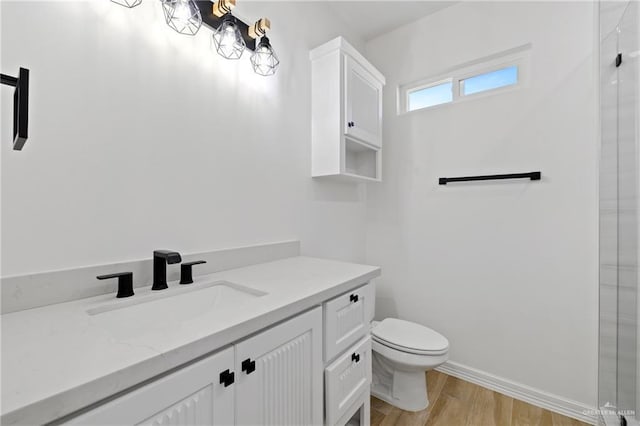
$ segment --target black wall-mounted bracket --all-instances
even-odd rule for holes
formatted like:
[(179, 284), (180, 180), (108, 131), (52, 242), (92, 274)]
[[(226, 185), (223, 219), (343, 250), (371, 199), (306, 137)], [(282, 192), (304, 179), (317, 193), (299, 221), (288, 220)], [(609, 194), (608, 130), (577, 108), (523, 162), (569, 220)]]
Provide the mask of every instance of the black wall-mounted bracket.
[(455, 177), (448, 178), (444, 177), (439, 178), (439, 185), (445, 185), (452, 182), (475, 181), (493, 180), (516, 179), (521, 179), (526, 178), (532, 180), (541, 180), (541, 171), (534, 171), (536, 172), (520, 173), (507, 174), (487, 175), (477, 176)]
[(13, 150), (22, 150), (28, 136), (28, 113), (29, 91), (29, 70), (24, 68), (20, 68), (18, 77), (14, 77), (0, 73), (0, 83), (4, 85), (8, 85), (15, 88), (14, 95), (13, 128)]
[[(213, 14), (213, 5), (214, 3), (209, 0), (203, 1), (195, 1), (195, 2), (201, 13), (203, 24), (215, 31), (223, 22), (224, 17), (218, 17)], [(246, 48), (252, 51), (255, 51), (256, 45), (256, 40), (249, 36), (249, 25), (236, 17), (236, 23), (245, 42)]]

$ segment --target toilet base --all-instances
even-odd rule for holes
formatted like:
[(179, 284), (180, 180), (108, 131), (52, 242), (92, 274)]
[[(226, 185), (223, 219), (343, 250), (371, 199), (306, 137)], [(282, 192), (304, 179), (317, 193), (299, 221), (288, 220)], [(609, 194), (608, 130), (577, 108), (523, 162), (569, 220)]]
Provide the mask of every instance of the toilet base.
[(407, 411), (421, 411), (428, 407), (429, 403), (427, 393), (427, 387), (425, 370), (403, 371), (396, 368), (384, 357), (374, 352), (372, 359), (373, 363), (373, 378), (371, 388), (371, 394), (376, 397), (394, 406)]
[(371, 395), (389, 404), (406, 411), (416, 412), (424, 410), (430, 405), (426, 393), (426, 386), (424, 396), (415, 394), (407, 394), (399, 398), (394, 398), (394, 394), (388, 391), (388, 389), (383, 387), (372, 386), (371, 391)]

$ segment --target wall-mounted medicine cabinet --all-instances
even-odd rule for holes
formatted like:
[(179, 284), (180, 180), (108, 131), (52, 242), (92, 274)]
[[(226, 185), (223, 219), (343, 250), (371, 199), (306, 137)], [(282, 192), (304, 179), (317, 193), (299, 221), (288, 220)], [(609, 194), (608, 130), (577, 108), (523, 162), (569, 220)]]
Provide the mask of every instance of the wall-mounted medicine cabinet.
[(312, 177), (331, 177), (354, 181), (381, 181), (382, 129), (382, 90), (385, 83), (384, 76), (341, 36), (310, 51), (312, 65)]

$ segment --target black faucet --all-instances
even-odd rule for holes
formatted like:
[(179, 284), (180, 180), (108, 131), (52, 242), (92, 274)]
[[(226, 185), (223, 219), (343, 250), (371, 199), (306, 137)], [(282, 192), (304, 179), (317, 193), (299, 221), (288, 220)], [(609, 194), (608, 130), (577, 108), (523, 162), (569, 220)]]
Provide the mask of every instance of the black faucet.
[(167, 289), (168, 287), (166, 279), (166, 264), (171, 264), (180, 263), (182, 259), (178, 252), (167, 250), (154, 250), (153, 264), (154, 268), (153, 275), (153, 281), (152, 290), (160, 290)]

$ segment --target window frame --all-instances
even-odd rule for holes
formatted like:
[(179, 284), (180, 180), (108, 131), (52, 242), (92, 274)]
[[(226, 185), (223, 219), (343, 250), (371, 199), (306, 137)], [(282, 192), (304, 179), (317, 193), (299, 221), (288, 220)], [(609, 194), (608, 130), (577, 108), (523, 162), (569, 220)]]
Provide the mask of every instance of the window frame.
[[(489, 96), (506, 93), (528, 87), (529, 83), (531, 43), (454, 67), (449, 70), (427, 78), (398, 86), (398, 115), (410, 114), (456, 104)], [(506, 68), (517, 65), (518, 81), (514, 84), (466, 95), (461, 94), (461, 82), (466, 79)], [(409, 94), (413, 92), (448, 82), (452, 82), (452, 101), (412, 110), (409, 109)]]

